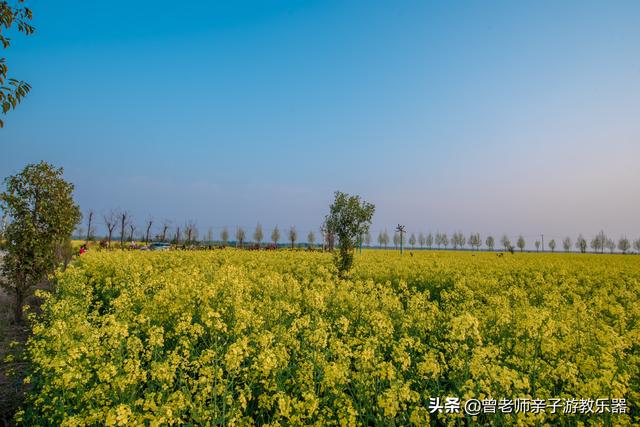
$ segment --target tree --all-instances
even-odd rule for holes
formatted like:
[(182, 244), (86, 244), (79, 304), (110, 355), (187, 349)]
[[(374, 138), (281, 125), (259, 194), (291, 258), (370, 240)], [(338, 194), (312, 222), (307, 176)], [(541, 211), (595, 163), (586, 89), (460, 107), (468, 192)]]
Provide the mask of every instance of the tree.
[(15, 297), (15, 320), (19, 323), (22, 319), (22, 308), (25, 300), (37, 285), (45, 281), (48, 275), (54, 271), (60, 260), (55, 255), (70, 247), (70, 235), (81, 219), (79, 207), (74, 202), (72, 193), (75, 186), (62, 179), (63, 169), (55, 167), (45, 162), (35, 164), (29, 164), (19, 174), (5, 178), (5, 191), (0, 194), (0, 206), (10, 219), (5, 231), (7, 254), (4, 256), (2, 270), (4, 278), (0, 280), (0, 285), (9, 293), (13, 293)]
[(163, 220), (162, 231), (162, 232), (160, 236), (160, 240), (163, 242), (166, 242), (167, 236), (167, 232), (170, 226), (170, 221), (166, 220), (164, 222)]
[(150, 234), (153, 223), (153, 218), (149, 217), (147, 220), (146, 224), (145, 239), (145, 244), (148, 245), (150, 240)]
[(291, 247), (292, 249), (295, 247), (295, 243), (297, 239), (297, 233), (296, 228), (295, 226), (291, 226), (288, 232), (289, 241), (291, 242)]
[(221, 233), (221, 239), (223, 243), (224, 246), (226, 246), (228, 242), (229, 238), (229, 232), (227, 228), (228, 227), (224, 227)]
[(607, 238), (605, 242), (605, 245), (608, 250), (612, 253), (614, 252), (616, 248), (616, 244), (614, 240), (609, 238)]
[(198, 232), (196, 222), (192, 220), (188, 220), (185, 224), (184, 229), (185, 245), (191, 245), (197, 242)]
[(474, 233), (476, 234), (471, 234), (469, 237), (469, 244), (472, 248), (473, 249), (479, 250), (480, 246), (482, 245), (482, 241), (479, 233)]
[(384, 241), (384, 245), (385, 249), (387, 248), (390, 241), (390, 238), (387, 230), (385, 228), (383, 235)]
[(238, 243), (242, 249), (243, 247), (243, 243), (245, 239), (245, 232), (242, 227), (238, 227), (236, 231), (236, 236), (235, 234), (236, 240), (236, 248), (238, 245)]
[(627, 254), (626, 253), (630, 248), (631, 247), (629, 239), (628, 239), (624, 236), (620, 238), (618, 244), (618, 248), (623, 254)]
[(490, 251), (492, 251), (494, 250), (495, 242), (494, 237), (492, 236), (488, 236), (485, 242), (485, 244)]
[(412, 233), (409, 239), (409, 244), (413, 247), (411, 248), (415, 248), (416, 242), (416, 237), (414, 233)]
[(507, 235), (505, 233), (501, 238), (501, 243), (505, 251), (511, 250), (511, 242)]
[(607, 242), (607, 238), (604, 233), (605, 232), (601, 231), (591, 240), (590, 245), (594, 252), (603, 252), (606, 244)]
[(174, 244), (180, 244), (182, 237), (181, 231), (179, 226), (177, 226), (173, 241)]
[(271, 234), (271, 240), (277, 248), (278, 242), (280, 239), (280, 232), (278, 226), (276, 225)]
[(371, 245), (372, 238), (371, 233), (372, 232), (368, 231), (367, 232), (364, 236), (364, 242), (367, 247), (370, 247)]
[(258, 222), (255, 229), (253, 236), (254, 240), (256, 243), (258, 248), (259, 248), (264, 236), (262, 227), (260, 223)]
[(393, 238), (393, 243), (396, 250), (400, 244), (400, 236), (398, 232), (395, 232)]
[(325, 218), (326, 229), (337, 236), (339, 244), (339, 250), (334, 259), (337, 268), (340, 275), (343, 276), (349, 271), (353, 264), (354, 252), (355, 246), (359, 237), (368, 232), (375, 209), (374, 205), (365, 201), (361, 200), (359, 196), (351, 196), (336, 190), (334, 194), (334, 201), (329, 210), (329, 214)]
[[(32, 18), (32, 11), (28, 8), (22, 5), (25, 0), (17, 0), (15, 6), (9, 5), (8, 1), (0, 1), (0, 43), (3, 49), (7, 49), (10, 45), (10, 38), (2, 34), (3, 29), (11, 31), (13, 27), (26, 35), (30, 35), (34, 33), (35, 29), (29, 22)], [(4, 114), (15, 108), (28, 93), (32, 87), (28, 83), (11, 78), (8, 78), (8, 67), (6, 63), (6, 58), (0, 56), (0, 105)], [(0, 128), (4, 127), (4, 122), (0, 119)]]
[(378, 235), (378, 239), (377, 239), (379, 247), (380, 247), (384, 246), (385, 242), (383, 232), (379, 232)]
[(526, 245), (526, 243), (523, 236), (521, 234), (518, 238), (517, 242), (517, 246), (520, 250), (522, 253)]
[(451, 244), (454, 250), (458, 249), (459, 247), (463, 246), (464, 242), (463, 244), (464, 237), (461, 232), (454, 232), (451, 238)]
[(572, 244), (572, 241), (570, 237), (565, 237), (565, 238), (563, 241), (563, 248), (565, 252), (569, 252), (571, 248)]
[(548, 245), (552, 252), (554, 252), (556, 245), (556, 243), (554, 239), (553, 239), (549, 241)]
[(537, 240), (534, 242), (535, 248), (536, 246), (536, 250), (538, 253), (540, 248), (541, 242)]
[(93, 226), (92, 222), (94, 217), (94, 213), (93, 210), (89, 210), (88, 214), (87, 215), (87, 230), (85, 242), (87, 243), (91, 240), (93, 240)]
[(117, 223), (117, 217), (116, 212), (112, 211), (108, 214), (103, 215), (103, 218), (105, 226), (106, 226), (108, 235), (107, 236), (107, 245), (110, 249), (113, 233)]
[(434, 240), (432, 233), (429, 233), (426, 237), (425, 241), (425, 245), (430, 249), (432, 248)]
[(5, 237), (5, 232), (7, 225), (8, 222), (7, 217), (7, 213), (3, 211), (3, 215), (0, 219), (0, 246), (1, 248), (1, 244)]
[(426, 240), (425, 236), (421, 231), (418, 236), (418, 243), (422, 249), (425, 246)]
[(129, 221), (130, 220), (129, 215), (127, 211), (123, 211), (119, 214), (120, 228), (120, 247), (122, 248), (124, 247), (125, 235), (125, 231)]
[(635, 250), (640, 254), (640, 238), (636, 240), (635, 240), (633, 244)]
[(580, 234), (577, 239), (575, 244), (577, 249), (582, 253), (585, 253), (587, 248), (587, 243), (582, 234)]
[(129, 237), (129, 241), (133, 242), (134, 240), (134, 234), (136, 227), (133, 223), (130, 223), (129, 226), (130, 232)]
[(313, 231), (309, 231), (308, 235), (307, 236), (307, 240), (309, 247), (312, 247), (314, 245), (315, 239), (315, 235)]

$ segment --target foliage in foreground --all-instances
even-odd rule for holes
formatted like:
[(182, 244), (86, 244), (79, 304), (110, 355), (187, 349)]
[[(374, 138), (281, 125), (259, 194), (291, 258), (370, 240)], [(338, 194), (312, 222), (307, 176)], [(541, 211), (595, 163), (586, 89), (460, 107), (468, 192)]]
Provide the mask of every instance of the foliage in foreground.
[(571, 424), (581, 420), (598, 424), (639, 424), (640, 257), (522, 254), (499, 258), (492, 254), (421, 252), (407, 258), (387, 251), (366, 251), (358, 260), (351, 281), (336, 280), (329, 254), (292, 252), (223, 251), (157, 253), (107, 252), (88, 253), (58, 277), (58, 290), (47, 298), (28, 346), (33, 368), (30, 378), (34, 391), (20, 417), (25, 424), (105, 425), (215, 424), (420, 425), (437, 422), (427, 411), (428, 397), (626, 397), (632, 413), (624, 415), (571, 416), (520, 414), (495, 415), (465, 420), (463, 415), (438, 415), (440, 422), (504, 425)]

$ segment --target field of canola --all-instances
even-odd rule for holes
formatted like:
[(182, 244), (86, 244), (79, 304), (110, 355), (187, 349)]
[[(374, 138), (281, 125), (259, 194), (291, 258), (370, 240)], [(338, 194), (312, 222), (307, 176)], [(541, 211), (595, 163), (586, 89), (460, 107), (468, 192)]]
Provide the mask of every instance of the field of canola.
[[(356, 266), (349, 281), (335, 279), (329, 253), (284, 251), (264, 252), (225, 250), (205, 252), (89, 252), (58, 277), (57, 292), (47, 297), (29, 345), (31, 395), (19, 416), (26, 425), (429, 425), (640, 425), (640, 256), (557, 254), (507, 254), (502, 258), (490, 253), (419, 251), (410, 256), (390, 251), (366, 251), (356, 257)], [(627, 414), (565, 415), (545, 413), (491, 414), (475, 416), (429, 412), (429, 397), (474, 398), (627, 398)]]

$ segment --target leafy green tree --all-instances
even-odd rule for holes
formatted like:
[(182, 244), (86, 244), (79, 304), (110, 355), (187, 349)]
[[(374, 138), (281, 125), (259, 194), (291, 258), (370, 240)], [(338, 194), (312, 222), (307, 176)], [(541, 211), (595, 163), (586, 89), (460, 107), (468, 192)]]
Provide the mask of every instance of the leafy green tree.
[[(32, 11), (23, 5), (24, 0), (15, 0), (13, 6), (7, 1), (0, 1), (0, 43), (3, 49), (7, 49), (10, 45), (11, 40), (2, 31), (9, 31), (14, 27), (17, 31), (28, 35), (32, 34), (36, 29), (28, 23), (32, 18)], [(16, 108), (17, 104), (27, 95), (31, 88), (28, 83), (11, 78), (8, 78), (8, 68), (5, 57), (0, 57), (0, 105), (4, 114), (11, 110)], [(0, 128), (4, 127), (4, 122), (0, 119)]]
[(2, 269), (5, 277), (0, 283), (8, 292), (15, 294), (15, 319), (19, 322), (22, 318), (22, 308), (25, 300), (32, 292), (35, 286), (45, 281), (48, 274), (53, 273), (60, 260), (55, 254), (67, 254), (71, 233), (82, 217), (79, 208), (75, 203), (72, 194), (74, 187), (62, 178), (63, 170), (44, 162), (28, 165), (18, 174), (5, 179), (5, 190), (0, 196), (0, 205), (10, 218), (5, 232), (7, 253), (4, 258)]
[(335, 254), (334, 261), (338, 270), (340, 275), (343, 276), (351, 269), (353, 262), (355, 248), (359, 238), (364, 234), (368, 232), (375, 209), (374, 205), (364, 201), (358, 196), (351, 196), (336, 190), (334, 194), (334, 202), (330, 207), (330, 211), (325, 220), (326, 229), (335, 234), (338, 239), (339, 251)]
[(553, 252), (555, 251), (556, 243), (554, 239), (550, 240), (548, 244), (550, 249), (551, 249), (551, 252)]

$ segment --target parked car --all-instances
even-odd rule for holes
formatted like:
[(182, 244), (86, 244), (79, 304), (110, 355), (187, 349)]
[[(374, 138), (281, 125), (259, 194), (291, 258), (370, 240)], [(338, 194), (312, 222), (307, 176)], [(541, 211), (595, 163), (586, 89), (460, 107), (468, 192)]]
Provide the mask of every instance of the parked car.
[(170, 243), (162, 242), (154, 242), (149, 245), (149, 249), (152, 250), (168, 250), (171, 248), (171, 244)]

